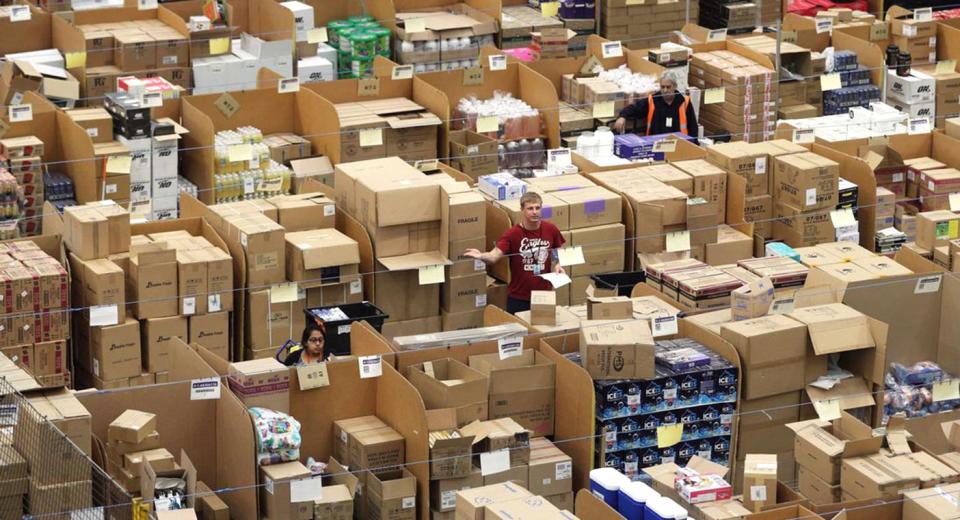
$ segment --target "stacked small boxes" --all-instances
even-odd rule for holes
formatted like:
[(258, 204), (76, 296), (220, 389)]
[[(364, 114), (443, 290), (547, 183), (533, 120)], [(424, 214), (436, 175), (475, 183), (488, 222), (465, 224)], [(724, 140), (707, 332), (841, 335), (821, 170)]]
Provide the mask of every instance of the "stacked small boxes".
[(155, 471), (173, 470), (176, 466), (173, 454), (160, 447), (160, 438), (156, 428), (156, 416), (151, 413), (128, 409), (108, 425), (106, 446), (107, 464), (107, 472), (130, 493), (140, 493), (140, 469), (147, 460)]
[(397, 12), (395, 48), (395, 57), (397, 62), (403, 64), (414, 64), (416, 72), (443, 70), (451, 70), (478, 66), (480, 57), (480, 48), (486, 45), (493, 45), (498, 31), (498, 22), (491, 14), (462, 3), (453, 3), (430, 13), (430, 24), (432, 29), (420, 24), (418, 28), (407, 24), (408, 21), (423, 18), (419, 12)]
[[(503, 6), (501, 26), (501, 49), (521, 48), (530, 46), (532, 39), (531, 33), (545, 29), (563, 29), (563, 23), (553, 17), (547, 17), (539, 10), (526, 6), (517, 5), (513, 6)], [(559, 9), (563, 10), (563, 4)]]
[(0, 348), (8, 357), (29, 370), (41, 386), (61, 386), (70, 382), (67, 340), (69, 336), (69, 283), (66, 270), (58, 261), (43, 251), (32, 242), (24, 241), (3, 245), (0, 249), (0, 287), (4, 295), (0, 309)]
[[(738, 370), (733, 365), (695, 340), (688, 338), (658, 341), (656, 347), (656, 378), (647, 380), (595, 381), (597, 429), (599, 435), (596, 445), (598, 466), (615, 468), (635, 480), (640, 477), (642, 468), (670, 462), (683, 466), (692, 456), (697, 455), (725, 465), (729, 463), (733, 418), (736, 412)], [(679, 444), (666, 448), (657, 448), (657, 429), (661, 426), (683, 423), (683, 435)]]
[(828, 213), (824, 216), (824, 210), (832, 210), (838, 207), (839, 164), (816, 154), (806, 152), (777, 157), (773, 160), (773, 194), (775, 205), (775, 215), (778, 219), (774, 224), (774, 238), (782, 240), (792, 247), (805, 247), (835, 240), (835, 229)]
[(41, 210), (44, 200), (44, 185), (41, 173), (42, 157), (45, 151), (43, 142), (34, 136), (25, 136), (16, 138), (0, 139), (0, 195), (0, 232), (4, 239), (17, 238), (18, 234), (24, 236), (38, 235), (41, 230)]
[(836, 53), (840, 60), (835, 60), (833, 72), (840, 74), (841, 88), (823, 92), (823, 115), (846, 114), (852, 107), (868, 107), (871, 102), (879, 101), (881, 97), (880, 88), (870, 83), (869, 69), (858, 64), (857, 55), (851, 51), (840, 51)]
[(456, 426), (456, 415), (452, 409), (440, 411), (428, 418), (430, 459), (430, 508), (432, 518), (442, 518), (443, 514), (455, 509), (457, 491), (483, 486), (483, 477), (480, 469), (473, 466), (472, 459), (472, 444), (475, 437), (462, 434)]
[(26, 461), (9, 442), (13, 439), (8, 438), (0, 442), (0, 471), (3, 475), (0, 485), (0, 518), (7, 519), (22, 518), (24, 499), (29, 490), (28, 471), (28, 465)]
[(899, 76), (895, 70), (888, 70), (886, 85), (886, 103), (906, 114), (911, 118), (927, 118), (933, 123), (936, 109), (937, 93), (936, 87), (938, 83), (933, 77), (916, 70), (911, 70), (908, 76)]
[(734, 139), (754, 143), (772, 139), (776, 115), (776, 103), (778, 74), (745, 57), (730, 51), (723, 50), (693, 53), (690, 69), (690, 85), (705, 90), (709, 88), (724, 88), (726, 102), (704, 106), (700, 115), (700, 122), (709, 131), (727, 130)]
[(731, 304), (731, 292), (744, 285), (744, 280), (720, 268), (707, 265), (696, 259), (682, 260), (648, 264), (644, 267), (647, 277), (647, 284), (675, 300), (695, 309), (725, 308)]
[(917, 71), (932, 77), (935, 82), (935, 128), (945, 129), (947, 119), (957, 117), (960, 113), (960, 73), (955, 71), (943, 72), (937, 72), (935, 64), (916, 67)]
[[(144, 106), (140, 98), (122, 93), (116, 93), (105, 96), (105, 106), (113, 119), (113, 131), (118, 143), (128, 150), (131, 157), (131, 165), (127, 176), (121, 172), (109, 172), (102, 190), (103, 196), (121, 202), (129, 200), (133, 212), (157, 220), (177, 218), (179, 191), (177, 181), (179, 166), (179, 128), (171, 121), (152, 122), (150, 108)], [(127, 194), (122, 188), (124, 179), (128, 184)], [(118, 177), (115, 181), (111, 176)]]
[(643, 47), (653, 47), (670, 40), (669, 35), (672, 31), (680, 30), (686, 22), (689, 8), (689, 19), (698, 19), (699, 3), (691, 2), (689, 6), (683, 3), (646, 3), (637, 5), (627, 0), (599, 0), (602, 1), (600, 30), (603, 37), (612, 40), (641, 41)]
[(486, 281), (486, 265), (481, 261), (462, 256), (463, 251), (470, 249), (486, 250), (486, 216), (484, 198), (478, 193), (471, 191), (462, 185), (452, 187), (448, 185), (441, 188), (441, 253), (453, 263), (446, 267), (445, 280), (441, 293), (442, 327), (444, 331), (483, 327), (483, 310), (487, 304)]

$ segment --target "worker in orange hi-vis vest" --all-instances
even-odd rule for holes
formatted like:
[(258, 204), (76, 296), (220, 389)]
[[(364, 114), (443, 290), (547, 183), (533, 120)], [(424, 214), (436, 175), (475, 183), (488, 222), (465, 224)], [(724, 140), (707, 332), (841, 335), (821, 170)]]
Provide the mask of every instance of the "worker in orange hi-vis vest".
[(620, 111), (618, 119), (612, 124), (615, 132), (622, 133), (628, 119), (634, 120), (636, 132), (645, 135), (654, 135), (679, 132), (685, 135), (697, 136), (697, 122), (695, 112), (690, 99), (677, 91), (677, 73), (667, 69), (660, 78), (660, 90), (656, 92), (638, 100)]

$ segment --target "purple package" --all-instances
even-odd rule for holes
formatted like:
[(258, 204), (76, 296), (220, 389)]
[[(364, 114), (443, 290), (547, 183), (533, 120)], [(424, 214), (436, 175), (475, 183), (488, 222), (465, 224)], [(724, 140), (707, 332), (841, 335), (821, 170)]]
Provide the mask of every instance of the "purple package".
[(635, 134), (623, 134), (614, 136), (614, 154), (618, 157), (629, 160), (635, 160), (645, 158), (649, 156), (649, 151), (652, 145), (645, 146), (641, 137)]
[(605, 209), (605, 200), (590, 200), (584, 202), (584, 213), (590, 215), (588, 214), (602, 213)]

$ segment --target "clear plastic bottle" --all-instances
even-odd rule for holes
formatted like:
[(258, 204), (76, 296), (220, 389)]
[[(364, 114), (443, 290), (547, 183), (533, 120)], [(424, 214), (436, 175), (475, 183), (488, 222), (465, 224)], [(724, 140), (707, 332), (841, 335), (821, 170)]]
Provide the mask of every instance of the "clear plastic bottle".
[(596, 147), (596, 154), (598, 158), (607, 158), (613, 156), (614, 138), (613, 134), (610, 128), (606, 126), (601, 126), (596, 129), (595, 134), (597, 140)]

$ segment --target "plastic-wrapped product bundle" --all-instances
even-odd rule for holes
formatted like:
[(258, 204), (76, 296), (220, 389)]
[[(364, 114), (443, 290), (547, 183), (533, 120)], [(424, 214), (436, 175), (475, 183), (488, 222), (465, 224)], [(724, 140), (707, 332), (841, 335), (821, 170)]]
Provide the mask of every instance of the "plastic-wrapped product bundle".
[(301, 442), (300, 423), (290, 415), (260, 407), (251, 407), (249, 412), (254, 421), (254, 425), (257, 436), (257, 462), (261, 465), (277, 464), (283, 462), (298, 460)]
[(943, 381), (951, 379), (951, 375), (942, 370), (940, 366), (933, 362), (923, 361), (910, 366), (905, 366), (898, 363), (891, 363), (890, 371), (885, 377), (884, 410), (884, 418), (903, 412), (908, 418), (949, 411), (960, 407), (960, 400), (954, 399), (950, 400), (934, 401), (933, 385)]

